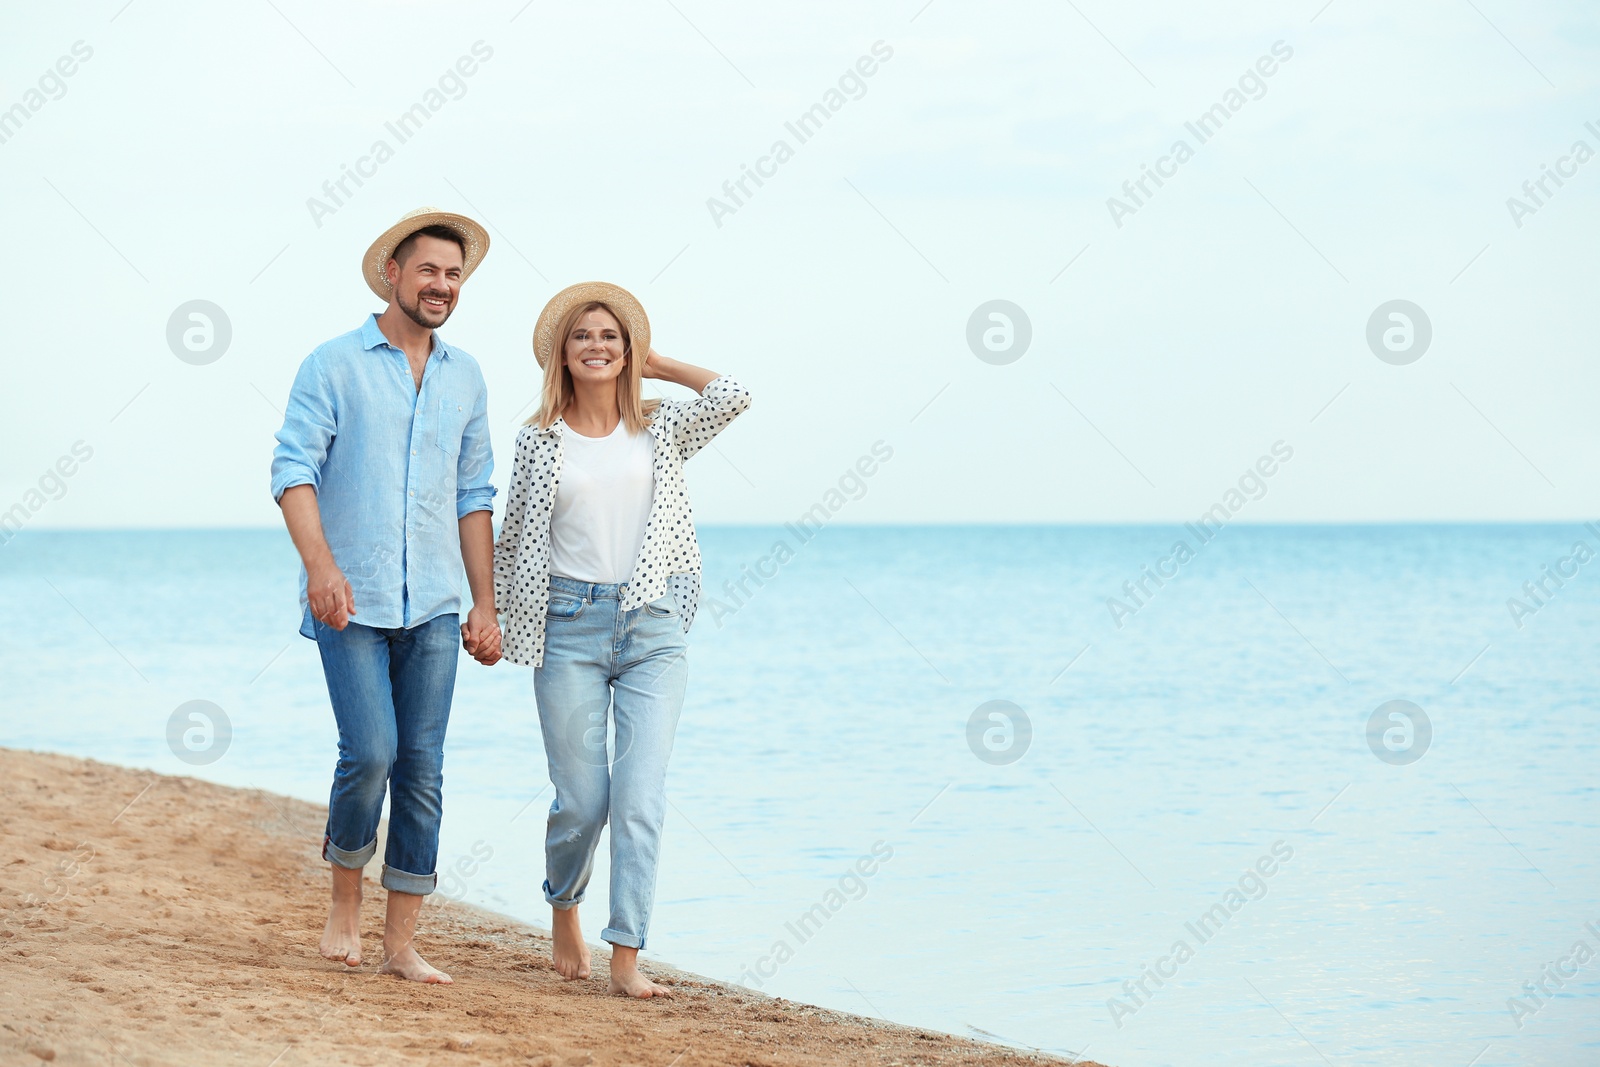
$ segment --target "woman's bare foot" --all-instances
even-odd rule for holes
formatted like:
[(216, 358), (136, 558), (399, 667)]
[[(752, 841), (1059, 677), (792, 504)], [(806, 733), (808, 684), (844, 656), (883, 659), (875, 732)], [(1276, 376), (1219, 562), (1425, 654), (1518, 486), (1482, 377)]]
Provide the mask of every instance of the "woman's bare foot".
[(608, 993), (615, 995), (625, 995), (642, 999), (654, 997), (672, 997), (670, 989), (651, 981), (640, 972), (637, 966), (638, 949), (614, 944), (611, 965), (611, 977)]
[(413, 947), (409, 945), (396, 954), (385, 959), (380, 968), (380, 973), (390, 974), (405, 979), (430, 984), (452, 984), (453, 980), (448, 974), (437, 969), (423, 960)]
[(567, 980), (586, 979), (591, 976), (591, 953), (582, 936), (577, 906), (565, 909), (552, 908), (553, 955), (556, 969)]
[(362, 899), (362, 869), (351, 870), (332, 865), (333, 893), (329, 917), (319, 944), (319, 952), (326, 959), (343, 962), (349, 967), (358, 967), (361, 963), (359, 916)]

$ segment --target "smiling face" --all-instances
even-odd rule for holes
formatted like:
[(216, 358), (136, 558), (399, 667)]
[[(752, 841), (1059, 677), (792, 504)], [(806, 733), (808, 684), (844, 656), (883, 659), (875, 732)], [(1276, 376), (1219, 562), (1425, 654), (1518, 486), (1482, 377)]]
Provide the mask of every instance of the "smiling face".
[(617, 319), (605, 308), (592, 308), (581, 313), (567, 334), (564, 344), (564, 360), (575, 384), (581, 382), (603, 383), (617, 381), (627, 364), (624, 338)]
[(438, 328), (446, 321), (454, 309), (458, 298), (463, 274), (463, 255), (461, 247), (452, 241), (422, 234), (413, 237), (410, 249), (403, 249), (404, 259), (391, 258), (386, 267), (396, 303), (402, 311), (418, 325), (428, 329)]

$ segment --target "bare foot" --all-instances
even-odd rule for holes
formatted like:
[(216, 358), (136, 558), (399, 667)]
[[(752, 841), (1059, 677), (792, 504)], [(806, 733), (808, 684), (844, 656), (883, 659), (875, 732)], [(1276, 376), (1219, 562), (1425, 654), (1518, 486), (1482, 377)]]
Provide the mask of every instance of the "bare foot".
[(672, 997), (670, 989), (651, 981), (640, 972), (637, 966), (637, 949), (625, 946), (614, 945), (611, 964), (611, 977), (608, 993), (615, 995), (623, 995), (643, 999), (655, 997)]
[(452, 984), (453, 980), (449, 975), (433, 967), (420, 957), (413, 947), (409, 946), (394, 955), (386, 959), (380, 968), (380, 973), (390, 974), (405, 979), (430, 984)]
[(383, 944), (383, 961), (379, 972), (414, 981), (430, 984), (452, 984), (450, 975), (431, 966), (418, 955), (412, 945), (422, 902), (422, 896), (390, 889), (388, 897)]
[(612, 994), (622, 994), (643, 999), (654, 997), (671, 997), (672, 993), (665, 987), (651, 981), (636, 969), (629, 974), (620, 975), (613, 971), (608, 991)]
[(328, 960), (340, 961), (353, 968), (361, 965), (361, 953), (359, 927), (359, 915), (362, 899), (361, 877), (363, 872), (359, 869), (351, 871), (331, 864), (333, 873), (333, 897), (329, 916), (319, 944), (319, 953)]
[(553, 955), (556, 969), (567, 980), (586, 979), (591, 976), (591, 952), (583, 939), (578, 916), (578, 908), (575, 906), (567, 909), (552, 908)]

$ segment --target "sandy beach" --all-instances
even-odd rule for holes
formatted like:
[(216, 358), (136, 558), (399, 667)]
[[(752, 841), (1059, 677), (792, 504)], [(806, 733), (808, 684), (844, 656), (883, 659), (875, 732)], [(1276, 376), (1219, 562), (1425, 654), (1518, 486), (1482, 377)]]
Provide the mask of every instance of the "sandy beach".
[(596, 949), (594, 978), (567, 983), (552, 970), (548, 932), (457, 903), (428, 906), (420, 949), (457, 980), (451, 987), (420, 986), (376, 973), (383, 893), (369, 867), (363, 938), (369, 961), (354, 971), (323, 961), (314, 949), (326, 912), (327, 872), (317, 853), (326, 809), (286, 797), (68, 757), (0, 748), (0, 782), (6, 815), (0, 826), (0, 978), (0, 1063), (163, 1065), (294, 1064), (643, 1065), (1044, 1064), (1070, 1061), (773, 998), (651, 962), (645, 968), (675, 996), (645, 1003), (608, 995), (605, 946)]

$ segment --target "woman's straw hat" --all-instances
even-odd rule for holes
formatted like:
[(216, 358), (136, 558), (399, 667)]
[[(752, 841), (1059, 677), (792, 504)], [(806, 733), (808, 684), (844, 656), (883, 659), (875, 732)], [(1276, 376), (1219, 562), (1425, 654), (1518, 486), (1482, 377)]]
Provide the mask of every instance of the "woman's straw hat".
[(553, 296), (539, 315), (533, 335), (533, 349), (541, 369), (557, 349), (559, 340), (555, 335), (568, 311), (589, 302), (603, 302), (613, 310), (628, 331), (632, 355), (641, 367), (650, 349), (650, 325), (643, 307), (630, 292), (611, 283), (592, 281), (572, 285)]
[(485, 256), (490, 244), (489, 236), (483, 226), (468, 217), (424, 206), (409, 212), (381, 235), (367, 250), (362, 261), (363, 276), (373, 292), (386, 302), (391, 298), (391, 287), (386, 276), (386, 264), (393, 256), (395, 247), (417, 231), (435, 225), (446, 226), (460, 235), (466, 243), (463, 258), (462, 283), (468, 279)]

